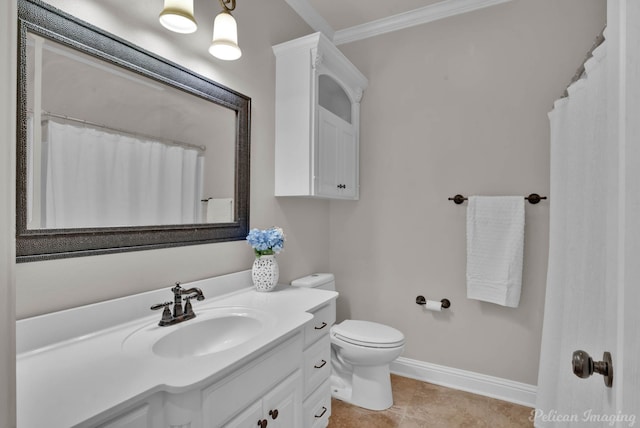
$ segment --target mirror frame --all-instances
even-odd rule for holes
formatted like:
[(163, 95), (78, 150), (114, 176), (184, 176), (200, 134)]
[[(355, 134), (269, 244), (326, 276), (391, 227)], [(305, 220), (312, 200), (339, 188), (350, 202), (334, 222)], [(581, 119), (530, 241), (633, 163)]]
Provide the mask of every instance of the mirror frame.
[[(23, 262), (93, 255), (240, 240), (245, 239), (249, 229), (250, 143), (250, 121), (251, 101), (248, 97), (134, 45), (38, 0), (18, 0), (18, 73), (16, 203), (16, 262)], [(26, 138), (27, 109), (26, 78), (26, 45), (28, 32), (34, 33), (159, 82), (236, 111), (235, 174), (235, 223), (212, 223), (177, 225), (60, 229), (27, 229), (27, 161)]]

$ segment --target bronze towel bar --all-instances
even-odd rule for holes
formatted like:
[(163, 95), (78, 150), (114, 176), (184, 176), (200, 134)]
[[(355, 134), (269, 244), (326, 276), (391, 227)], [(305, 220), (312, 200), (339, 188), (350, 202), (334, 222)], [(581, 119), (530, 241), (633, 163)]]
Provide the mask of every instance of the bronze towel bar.
[[(537, 193), (533, 193), (528, 196), (524, 197), (528, 202), (532, 204), (536, 204), (540, 202), (541, 200), (545, 200), (548, 198), (545, 196), (541, 196)], [(468, 200), (468, 198), (463, 196), (463, 195), (458, 194), (453, 197), (449, 197), (448, 200), (455, 201), (453, 202), (457, 204), (461, 204), (466, 200)]]

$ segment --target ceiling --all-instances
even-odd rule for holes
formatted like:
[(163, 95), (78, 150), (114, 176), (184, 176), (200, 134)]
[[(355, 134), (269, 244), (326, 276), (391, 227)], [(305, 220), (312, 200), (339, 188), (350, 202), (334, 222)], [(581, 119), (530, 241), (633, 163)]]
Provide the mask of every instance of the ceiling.
[(316, 31), (321, 31), (337, 45), (355, 41), (429, 22), (506, 2), (512, 0), (284, 0)]

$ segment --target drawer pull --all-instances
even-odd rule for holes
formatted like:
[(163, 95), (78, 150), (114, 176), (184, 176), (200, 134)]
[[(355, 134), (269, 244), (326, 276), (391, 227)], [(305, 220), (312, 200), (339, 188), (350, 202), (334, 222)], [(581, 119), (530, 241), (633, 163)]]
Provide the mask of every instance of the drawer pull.
[(268, 424), (268, 421), (265, 419), (261, 420), (259, 420), (257, 424), (260, 428), (266, 428)]
[(315, 326), (314, 329), (319, 330), (320, 330), (326, 327), (327, 325), (327, 323), (323, 321), (321, 326)]
[(319, 369), (325, 366), (327, 362), (328, 361), (322, 360), (321, 359), (321, 364), (319, 365), (314, 365), (314, 368)]
[(273, 410), (271, 410), (270, 409), (269, 414), (274, 420), (277, 419), (279, 413), (277, 409)]
[(320, 418), (327, 412), (327, 408), (323, 406), (322, 409), (323, 409), (321, 413), (319, 415), (315, 415), (314, 414), (315, 418)]

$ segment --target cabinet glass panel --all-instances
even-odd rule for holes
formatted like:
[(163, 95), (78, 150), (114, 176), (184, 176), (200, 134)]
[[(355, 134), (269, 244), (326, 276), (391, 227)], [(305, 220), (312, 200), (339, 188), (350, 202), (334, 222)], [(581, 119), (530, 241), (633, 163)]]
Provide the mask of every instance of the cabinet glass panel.
[(351, 102), (348, 96), (341, 86), (332, 78), (325, 74), (319, 76), (318, 86), (319, 100), (319, 105), (330, 111), (347, 122), (352, 124), (351, 113)]

